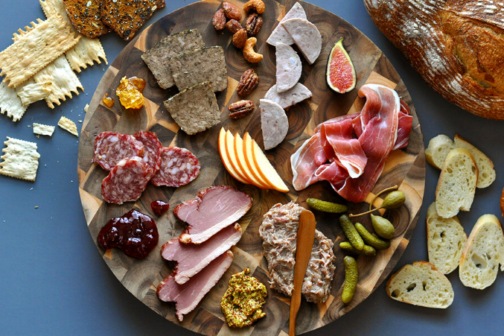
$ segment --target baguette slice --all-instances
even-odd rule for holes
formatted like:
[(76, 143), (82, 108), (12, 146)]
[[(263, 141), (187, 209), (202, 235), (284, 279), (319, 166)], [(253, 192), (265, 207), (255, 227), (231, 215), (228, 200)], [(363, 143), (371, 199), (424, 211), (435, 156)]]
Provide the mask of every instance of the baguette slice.
[(489, 186), (494, 182), (496, 178), (496, 174), (493, 162), (483, 153), (464, 139), (457, 134), (454, 139), (455, 145), (458, 148), (464, 148), (470, 151), (474, 158), (476, 162), (478, 169), (478, 179), (477, 188), (485, 188)]
[(426, 222), (427, 228), (427, 242), (429, 261), (432, 264), (443, 274), (448, 274), (454, 271), (459, 266), (462, 251), (467, 240), (467, 236), (458, 218), (456, 217), (446, 219), (439, 216), (436, 209), (436, 204), (432, 203), (427, 212), (427, 218)]
[(454, 292), (451, 284), (444, 274), (437, 270), (435, 266), (427, 262), (420, 261), (412, 263), (414, 265), (404, 265), (398, 272), (391, 276), (387, 283), (386, 288), (387, 295), (393, 299), (404, 303), (431, 308), (444, 309), (448, 307), (452, 304), (454, 297)]
[(426, 158), (427, 162), (438, 169), (442, 169), (447, 156), (451, 150), (456, 148), (453, 141), (446, 135), (440, 134), (430, 140), (428, 147), (425, 151)]
[(436, 191), (436, 206), (438, 214), (444, 218), (450, 218), (456, 216), (460, 210), (465, 211), (469, 211), (473, 202), (478, 178), (478, 169), (475, 161), (471, 153), (466, 149), (458, 148), (451, 151), (446, 158), (438, 183)]
[(496, 216), (492, 215), (484, 215), (479, 218), (472, 231), (464, 247), (460, 263), (459, 276), (461, 281), (464, 286), (476, 289), (483, 289), (488, 287), (493, 284), (496, 279), (500, 263), (500, 270), (504, 272), (504, 237), (501, 225)]

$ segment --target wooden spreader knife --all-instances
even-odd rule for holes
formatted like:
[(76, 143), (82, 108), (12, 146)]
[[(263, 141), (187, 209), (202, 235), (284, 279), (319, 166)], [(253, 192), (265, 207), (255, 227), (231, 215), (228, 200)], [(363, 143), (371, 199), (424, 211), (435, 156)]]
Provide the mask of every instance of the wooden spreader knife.
[(315, 218), (312, 212), (307, 210), (303, 210), (300, 215), (297, 237), (297, 244), (294, 271), (294, 279), (293, 283), (294, 285), (293, 294), (291, 298), (290, 311), (289, 336), (295, 336), (295, 331), (296, 319), (301, 303), (301, 293), (303, 282), (311, 255), (312, 248), (315, 236), (315, 231), (316, 223)]

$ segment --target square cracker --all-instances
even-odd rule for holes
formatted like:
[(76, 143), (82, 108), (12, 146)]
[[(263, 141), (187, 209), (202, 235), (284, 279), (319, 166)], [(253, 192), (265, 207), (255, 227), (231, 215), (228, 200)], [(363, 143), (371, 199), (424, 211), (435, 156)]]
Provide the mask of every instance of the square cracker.
[(203, 48), (205, 45), (198, 29), (190, 29), (166, 37), (159, 41), (155, 46), (144, 53), (141, 57), (152, 72), (157, 81), (159, 86), (164, 89), (167, 89), (175, 85), (171, 71), (168, 62), (171, 58), (176, 56), (186, 51)]
[(37, 123), (33, 123), (33, 133), (37, 135), (45, 135), (50, 137), (53, 135), (55, 128), (55, 126), (46, 125)]
[(72, 134), (78, 137), (78, 131), (75, 123), (69, 119), (63, 116), (59, 119), (58, 126)]
[(222, 91), (226, 89), (228, 84), (226, 63), (223, 48), (219, 46), (207, 47), (186, 52), (170, 59), (169, 64), (173, 77), (175, 83), (180, 91), (200, 83), (208, 81), (214, 92)]
[(191, 135), (204, 131), (220, 122), (220, 112), (216, 98), (209, 82), (203, 82), (184, 90), (178, 94), (165, 101), (164, 105), (180, 128), (188, 134)]
[(16, 89), (8, 87), (8, 83), (4, 80), (0, 85), (0, 111), (3, 115), (6, 113), (8, 117), (11, 117), (13, 122), (15, 122), (21, 119), (26, 111), (27, 107), (22, 104), (21, 100), (16, 93)]
[[(65, 54), (72, 69), (73, 70), (80, 73), (82, 69), (86, 69), (88, 65), (91, 66), (95, 63), (101, 64), (101, 58), (108, 64), (105, 52), (99, 39), (91, 39), (82, 35), (81, 39), (72, 49), (68, 50)], [(63, 0), (39, 0), (41, 6), (44, 12), (46, 17), (50, 17), (55, 14), (59, 14), (70, 24), (66, 11), (64, 7)]]
[(45, 21), (39, 19), (37, 24), (32, 22), (33, 29), (25, 34), (19, 36), (13, 44), (0, 53), (0, 68), (2, 69), (1, 76), (5, 76), (5, 80), (9, 81), (9, 87), (17, 87), (33, 76), (77, 44), (81, 37), (77, 35), (71, 26), (59, 14), (55, 14)]
[(3, 143), (7, 146), (3, 149), (4, 155), (0, 157), (4, 161), (0, 163), (0, 174), (24, 180), (35, 181), (39, 162), (40, 155), (37, 151), (37, 144), (35, 143), (25, 141), (7, 137), (8, 140)]
[(40, 100), (47, 98), (51, 94), (52, 90), (52, 83), (48, 78), (45, 82), (36, 83), (32, 78), (17, 88), (16, 89), (17, 94), (20, 99), (23, 106), (27, 107), (31, 104)]

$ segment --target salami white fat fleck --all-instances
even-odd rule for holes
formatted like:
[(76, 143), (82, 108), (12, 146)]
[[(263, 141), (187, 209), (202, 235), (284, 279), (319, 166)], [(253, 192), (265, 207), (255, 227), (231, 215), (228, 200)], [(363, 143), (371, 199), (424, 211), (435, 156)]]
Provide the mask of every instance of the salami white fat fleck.
[(146, 131), (141, 131), (134, 134), (134, 137), (144, 145), (145, 152), (143, 158), (148, 165), (151, 169), (151, 177), (153, 177), (160, 168), (161, 160), (161, 151), (163, 147), (155, 133)]
[(102, 182), (102, 197), (106, 202), (116, 204), (122, 204), (125, 202), (135, 201), (139, 198), (149, 182), (151, 170), (143, 158), (135, 156), (131, 158), (122, 160), (111, 170), (109, 174)]
[(155, 186), (162, 186), (179, 187), (187, 184), (196, 179), (200, 171), (200, 167), (199, 160), (187, 149), (175, 147), (163, 148), (161, 154), (161, 167), (151, 181)]
[(99, 164), (104, 170), (110, 170), (114, 168), (119, 161), (137, 156), (143, 157), (144, 153), (144, 146), (140, 141), (136, 140), (134, 136), (125, 134), (110, 132), (102, 132), (95, 138), (93, 162)]

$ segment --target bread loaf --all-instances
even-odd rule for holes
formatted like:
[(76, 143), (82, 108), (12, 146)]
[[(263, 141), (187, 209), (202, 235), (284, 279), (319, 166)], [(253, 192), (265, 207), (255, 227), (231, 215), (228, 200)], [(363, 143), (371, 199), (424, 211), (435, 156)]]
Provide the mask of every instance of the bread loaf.
[(426, 218), (427, 230), (427, 242), (429, 261), (432, 264), (443, 274), (448, 274), (454, 271), (459, 265), (462, 252), (467, 239), (467, 236), (457, 217), (450, 218), (446, 219), (439, 216), (436, 209), (436, 203), (433, 203), (428, 209)]
[(466, 110), (477, 115), (494, 119), (504, 119), (504, 68), (501, 63), (504, 56), (504, 5), (503, 1), (455, 0), (364, 0), (366, 8), (376, 25), (395, 46), (401, 50), (426, 82), (446, 99)]
[(451, 284), (449, 280), (431, 264), (427, 262), (420, 261), (412, 263), (414, 265), (406, 265), (393, 275), (389, 279), (386, 286), (386, 292), (392, 299), (406, 303), (419, 306), (442, 309), (446, 308), (452, 304), (454, 297), (454, 292)]
[(497, 276), (500, 264), (501, 271), (504, 271), (504, 237), (501, 225), (496, 216), (492, 215), (484, 215), (478, 219), (467, 241), (463, 251), (460, 263), (459, 274), (460, 279), (464, 286), (470, 287), (476, 289), (483, 289), (493, 284)]

